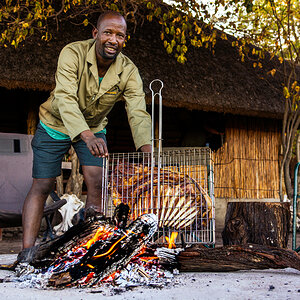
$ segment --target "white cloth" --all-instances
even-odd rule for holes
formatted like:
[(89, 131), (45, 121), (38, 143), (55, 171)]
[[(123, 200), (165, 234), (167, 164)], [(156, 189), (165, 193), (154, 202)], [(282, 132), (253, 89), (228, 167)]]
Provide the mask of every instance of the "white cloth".
[(73, 218), (75, 214), (79, 212), (80, 209), (84, 207), (84, 203), (75, 195), (73, 195), (65, 194), (61, 196), (61, 199), (66, 199), (67, 203), (62, 206), (58, 211), (59, 211), (62, 217), (62, 222), (53, 228), (56, 234), (62, 233), (66, 232), (69, 228), (73, 226), (72, 221)]

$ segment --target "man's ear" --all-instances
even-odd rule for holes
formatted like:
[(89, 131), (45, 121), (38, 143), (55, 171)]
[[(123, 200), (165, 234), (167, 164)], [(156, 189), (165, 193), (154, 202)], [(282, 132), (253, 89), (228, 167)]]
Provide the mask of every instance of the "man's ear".
[(97, 28), (94, 28), (92, 31), (93, 40), (94, 39), (96, 39), (98, 32)]

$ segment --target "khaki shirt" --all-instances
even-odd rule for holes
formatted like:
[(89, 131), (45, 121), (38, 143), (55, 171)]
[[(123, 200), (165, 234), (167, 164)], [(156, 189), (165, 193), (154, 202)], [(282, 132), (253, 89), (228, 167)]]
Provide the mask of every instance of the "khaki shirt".
[(147, 144), (151, 144), (151, 120), (150, 116), (146, 111), (145, 96), (143, 90), (143, 84), (137, 68), (128, 57), (120, 53), (111, 65), (105, 75), (99, 87), (99, 81), (95, 49), (95, 41), (91, 38), (90, 40), (75, 42), (64, 47), (59, 56), (56, 77), (56, 87), (51, 93), (47, 101), (40, 106), (39, 116), (42, 122), (51, 128), (57, 130), (70, 136), (72, 140), (77, 140), (80, 133), (86, 130), (90, 130), (95, 133), (104, 129), (107, 124), (107, 115), (111, 110), (116, 102), (125, 99), (125, 105), (136, 149)]

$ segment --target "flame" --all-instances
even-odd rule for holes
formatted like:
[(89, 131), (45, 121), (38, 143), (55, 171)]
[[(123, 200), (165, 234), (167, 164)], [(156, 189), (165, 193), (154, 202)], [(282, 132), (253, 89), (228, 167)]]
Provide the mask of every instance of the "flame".
[(119, 274), (120, 273), (119, 269), (118, 271), (116, 271), (102, 279), (101, 282), (109, 282), (114, 280), (116, 276), (116, 274)]
[(171, 236), (170, 238), (166, 236), (165, 238), (168, 243), (168, 247), (169, 249), (176, 248), (175, 241), (178, 235), (178, 232), (172, 232)]
[(94, 236), (84, 244), (81, 246), (84, 247), (87, 249), (88, 249), (97, 241), (101, 238), (103, 240), (107, 239), (109, 236), (113, 234), (113, 233), (105, 228), (105, 226), (100, 226), (97, 230)]
[(87, 264), (88, 267), (94, 269), (95, 267), (89, 264)]
[(157, 256), (153, 256), (151, 257), (140, 257), (140, 260), (145, 262), (149, 262), (147, 261), (158, 259), (158, 257)]
[[(118, 243), (122, 241), (122, 240), (128, 236), (127, 234), (130, 233), (136, 234), (136, 233), (130, 230), (127, 230), (123, 237), (122, 237), (114, 243), (108, 251), (102, 254), (97, 255), (93, 256), (93, 258), (97, 258), (105, 256), (109, 254), (110, 254), (110, 253)], [(115, 251), (113, 253), (117, 250), (115, 248)]]

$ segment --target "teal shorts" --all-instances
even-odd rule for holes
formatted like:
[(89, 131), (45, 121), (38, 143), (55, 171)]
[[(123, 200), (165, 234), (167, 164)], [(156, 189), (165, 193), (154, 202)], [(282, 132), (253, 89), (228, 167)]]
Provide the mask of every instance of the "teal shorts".
[[(93, 156), (87, 147), (85, 142), (81, 138), (78, 142), (73, 142), (69, 139), (61, 140), (53, 139), (39, 123), (37, 129), (31, 144), (33, 151), (33, 163), (32, 178), (52, 178), (61, 175), (61, 166), (64, 155), (68, 152), (72, 145), (78, 157), (81, 166), (96, 166), (103, 167), (105, 159)], [(95, 136), (103, 139), (107, 143), (105, 133), (96, 133)]]

